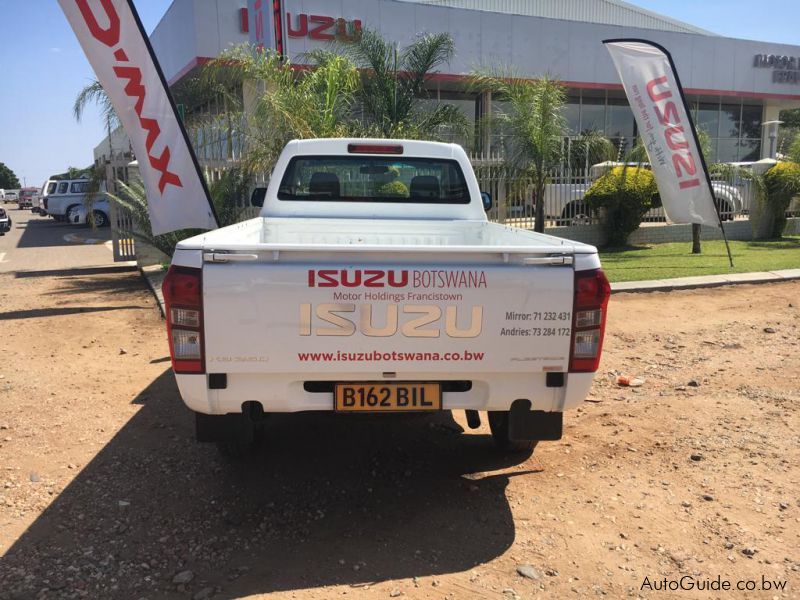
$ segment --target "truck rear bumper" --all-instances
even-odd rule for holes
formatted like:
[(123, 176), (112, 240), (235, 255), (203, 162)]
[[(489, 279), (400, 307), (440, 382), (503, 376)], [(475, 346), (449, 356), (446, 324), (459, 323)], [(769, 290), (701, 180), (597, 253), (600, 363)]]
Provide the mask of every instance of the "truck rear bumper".
[[(244, 402), (258, 401), (266, 412), (333, 411), (333, 395), (331, 391), (308, 392), (304, 383), (324, 379), (301, 374), (266, 375), (262, 374), (227, 374), (224, 389), (210, 389), (209, 375), (175, 375), (184, 403), (193, 411), (206, 414), (240, 413)], [(548, 388), (545, 373), (525, 374), (498, 373), (472, 378), (470, 391), (442, 393), (442, 407), (446, 410), (458, 409), (487, 411), (508, 410), (516, 399), (527, 399), (531, 401), (531, 409), (550, 412), (561, 412), (579, 406), (588, 395), (594, 377), (594, 373), (568, 373), (564, 375), (564, 386)], [(457, 378), (427, 373), (421, 374), (403, 374), (401, 379), (388, 381), (451, 381)], [(381, 378), (366, 378), (362, 374), (340, 374), (336, 380), (345, 382), (374, 381)]]

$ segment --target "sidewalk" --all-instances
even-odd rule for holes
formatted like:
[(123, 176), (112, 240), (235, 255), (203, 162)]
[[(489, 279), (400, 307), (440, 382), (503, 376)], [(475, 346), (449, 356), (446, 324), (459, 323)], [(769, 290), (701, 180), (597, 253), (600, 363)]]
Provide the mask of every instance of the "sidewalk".
[(713, 275), (677, 278), (672, 279), (619, 282), (611, 283), (612, 293), (633, 292), (647, 292), (716, 287), (727, 285), (742, 284), (770, 283), (800, 279), (800, 269), (788, 269), (766, 272), (741, 273), (722, 275)]

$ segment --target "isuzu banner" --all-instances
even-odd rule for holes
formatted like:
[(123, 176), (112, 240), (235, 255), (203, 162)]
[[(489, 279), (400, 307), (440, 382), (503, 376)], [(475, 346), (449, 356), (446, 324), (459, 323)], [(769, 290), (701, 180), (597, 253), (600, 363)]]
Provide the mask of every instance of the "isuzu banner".
[(131, 0), (58, 0), (101, 84), (109, 97), (132, 145), (147, 194), (152, 231), (157, 234), (188, 228), (212, 229), (218, 226), (216, 217), (204, 179), (178, 115), (164, 78)]
[(691, 223), (722, 227), (714, 203), (711, 183), (675, 68), (669, 53), (662, 47), (649, 41), (620, 39), (604, 41), (618, 72), (637, 123), (657, 184), (667, 218), (674, 223)]

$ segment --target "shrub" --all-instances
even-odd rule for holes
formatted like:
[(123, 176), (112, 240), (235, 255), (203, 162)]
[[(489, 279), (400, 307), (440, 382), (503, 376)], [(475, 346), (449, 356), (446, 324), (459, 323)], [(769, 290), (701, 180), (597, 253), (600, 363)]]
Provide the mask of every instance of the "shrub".
[(792, 162), (779, 162), (763, 174), (766, 194), (766, 202), (768, 215), (771, 220), (772, 226), (770, 232), (770, 238), (780, 238), (786, 225), (786, 212), (794, 196), (800, 193), (800, 164)]
[(376, 187), (375, 193), (377, 197), (409, 197), (409, 191), (405, 184), (399, 180), (395, 180), (390, 182), (384, 183)]
[(584, 198), (593, 210), (602, 208), (606, 211), (603, 222), (608, 246), (626, 246), (629, 235), (638, 228), (645, 213), (653, 206), (658, 194), (655, 178), (650, 170), (639, 167), (620, 166), (612, 169), (596, 180), (586, 193)]

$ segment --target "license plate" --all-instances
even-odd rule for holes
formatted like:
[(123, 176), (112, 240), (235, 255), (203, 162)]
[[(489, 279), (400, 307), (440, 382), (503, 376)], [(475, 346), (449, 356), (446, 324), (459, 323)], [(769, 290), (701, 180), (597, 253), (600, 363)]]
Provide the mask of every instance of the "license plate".
[(441, 409), (441, 388), (439, 383), (341, 383), (335, 385), (335, 410), (341, 412), (392, 412), (415, 411), (435, 411)]

